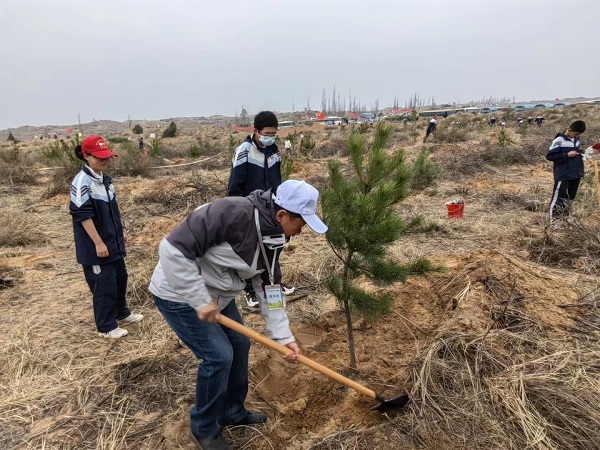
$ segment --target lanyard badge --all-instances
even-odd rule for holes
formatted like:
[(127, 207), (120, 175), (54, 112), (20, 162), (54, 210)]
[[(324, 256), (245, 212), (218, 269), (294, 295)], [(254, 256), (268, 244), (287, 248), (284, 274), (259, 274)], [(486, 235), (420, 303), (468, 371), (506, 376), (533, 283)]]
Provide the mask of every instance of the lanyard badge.
[(260, 230), (259, 212), (255, 207), (254, 211), (256, 228), (257, 230), (258, 240), (269, 277), (270, 285), (265, 286), (265, 294), (268, 310), (283, 310), (285, 306), (280, 284), (274, 284), (274, 276), (275, 264), (277, 253), (276, 249), (273, 250), (273, 259), (271, 264), (268, 259)]

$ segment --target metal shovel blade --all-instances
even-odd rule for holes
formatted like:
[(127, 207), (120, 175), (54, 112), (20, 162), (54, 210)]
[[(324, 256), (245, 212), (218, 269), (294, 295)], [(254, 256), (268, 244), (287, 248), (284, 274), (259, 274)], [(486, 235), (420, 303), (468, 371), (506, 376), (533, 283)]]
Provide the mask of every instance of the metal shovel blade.
[(378, 395), (376, 399), (380, 402), (378, 404), (370, 408), (370, 410), (387, 411), (393, 409), (403, 408), (407, 405), (410, 400), (409, 394), (402, 394), (387, 400), (382, 397)]

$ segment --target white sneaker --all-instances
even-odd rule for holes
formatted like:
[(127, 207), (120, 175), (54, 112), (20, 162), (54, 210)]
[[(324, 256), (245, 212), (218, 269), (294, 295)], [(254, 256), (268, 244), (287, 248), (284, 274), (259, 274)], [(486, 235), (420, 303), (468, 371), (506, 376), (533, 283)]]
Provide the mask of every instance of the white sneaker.
[(259, 305), (259, 303), (256, 298), (256, 294), (253, 292), (246, 292), (245, 295), (245, 299), (248, 306), (248, 307), (253, 308)]
[(122, 319), (118, 320), (124, 324), (134, 323), (143, 320), (144, 316), (141, 314), (137, 314), (131, 313), (130, 315)]
[(294, 293), (295, 289), (295, 287), (281, 284), (282, 292), (285, 295), (290, 295)]
[(117, 328), (105, 333), (99, 332), (99, 336), (112, 339), (118, 339), (127, 335), (128, 331), (122, 328), (117, 327)]

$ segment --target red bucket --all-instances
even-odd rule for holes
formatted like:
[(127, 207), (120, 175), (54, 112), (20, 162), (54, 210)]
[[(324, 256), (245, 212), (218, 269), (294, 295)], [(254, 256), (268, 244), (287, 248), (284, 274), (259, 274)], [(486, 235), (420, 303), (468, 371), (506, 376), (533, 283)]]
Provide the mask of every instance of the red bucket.
[(448, 214), (448, 218), (453, 219), (458, 219), (463, 217), (464, 209), (465, 204), (463, 203), (453, 204), (455, 203), (446, 203)]

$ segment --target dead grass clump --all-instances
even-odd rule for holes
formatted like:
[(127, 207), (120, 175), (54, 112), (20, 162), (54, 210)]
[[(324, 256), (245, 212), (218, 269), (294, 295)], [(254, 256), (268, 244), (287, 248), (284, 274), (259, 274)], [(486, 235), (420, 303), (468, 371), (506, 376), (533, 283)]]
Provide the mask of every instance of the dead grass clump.
[(17, 145), (15, 143), (11, 148), (5, 149), (0, 149), (0, 184), (8, 185), (12, 186), (18, 184), (36, 184), (37, 180), (37, 173), (32, 169), (30, 164)]
[(515, 333), (505, 329), (493, 330), (485, 337), (480, 334), (444, 333), (415, 361), (410, 374), (412, 404), (408, 408), (408, 414), (395, 419), (396, 424), (412, 436), (414, 442), (427, 448), (458, 448), (469, 449), (498, 448), (509, 449), (513, 448), (582, 450), (595, 449), (600, 441), (600, 387), (595, 353), (591, 351), (580, 352), (565, 343), (547, 340), (535, 332)]
[(189, 212), (203, 204), (225, 196), (227, 187), (227, 180), (213, 173), (205, 171), (197, 171), (182, 176), (163, 179), (153, 185), (136, 196), (135, 201), (150, 204), (154, 204), (158, 207), (153, 210), (154, 214), (184, 213)]
[(31, 218), (23, 210), (18, 207), (12, 207), (0, 214), (0, 247), (4, 247), (23, 246), (47, 242), (47, 238), (39, 232)]
[(600, 274), (600, 232), (584, 224), (580, 218), (572, 215), (560, 226), (556, 227), (548, 224), (544, 227), (542, 235), (531, 233), (526, 244), (532, 258), (545, 265), (574, 269), (575, 268), (591, 274)]
[(347, 156), (348, 152), (347, 145), (347, 139), (341, 138), (332, 138), (317, 147), (316, 154), (320, 157), (345, 156)]
[(61, 194), (69, 193), (71, 183), (74, 178), (81, 169), (81, 167), (66, 163), (61, 167), (55, 170), (46, 184), (46, 187), (41, 196), (42, 199), (48, 199)]

